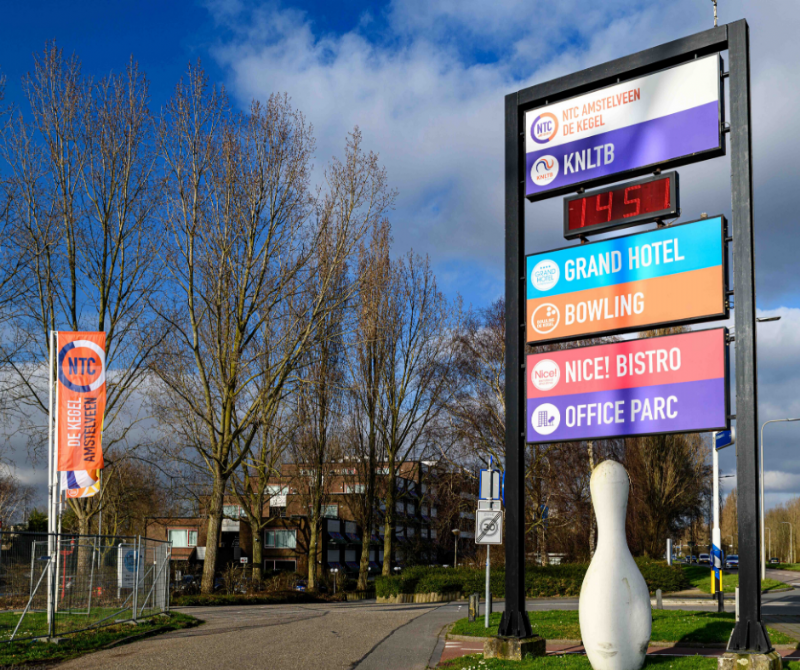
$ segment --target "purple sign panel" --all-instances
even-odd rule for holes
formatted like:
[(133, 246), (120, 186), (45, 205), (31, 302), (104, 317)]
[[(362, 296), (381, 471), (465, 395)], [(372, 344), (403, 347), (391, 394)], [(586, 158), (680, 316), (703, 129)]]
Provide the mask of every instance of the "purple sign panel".
[(724, 153), (720, 127), (721, 103), (718, 56), (710, 56), (686, 64), (526, 112), (526, 195), (534, 200), (564, 188), (670, 161), (689, 162), (692, 156), (709, 152)]
[(727, 351), (726, 332), (723, 328), (538, 354), (527, 356), (527, 442), (541, 443), (682, 432), (700, 432), (728, 428)]

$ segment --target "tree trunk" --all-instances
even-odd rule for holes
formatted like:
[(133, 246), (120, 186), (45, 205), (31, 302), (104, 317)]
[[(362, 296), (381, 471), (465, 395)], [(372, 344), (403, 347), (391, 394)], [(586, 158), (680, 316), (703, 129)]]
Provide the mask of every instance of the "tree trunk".
[(221, 531), (221, 523), (223, 508), (223, 499), (224, 483), (217, 472), (213, 488), (208, 511), (207, 534), (203, 572), (201, 584), (201, 592), (205, 594), (213, 593), (219, 544)]
[(319, 529), (319, 523), (318, 519), (312, 519), (310, 525), (310, 535), (308, 549), (308, 580), (307, 589), (311, 591), (316, 589), (317, 559), (316, 560)]
[(371, 536), (371, 519), (369, 524), (365, 524), (362, 530), (362, 545), (357, 586), (357, 590), (362, 591), (368, 589), (369, 563), (370, 546)]
[(393, 534), (395, 523), (395, 483), (396, 479), (394, 466), (395, 462), (394, 455), (390, 451), (388, 461), (388, 469), (389, 469), (386, 494), (386, 515), (384, 531), (384, 556), (382, 570), (382, 575), (387, 576), (391, 574), (392, 562)]
[(262, 578), (263, 552), (262, 531), (259, 524), (251, 523), (252, 549), (252, 577), (255, 585), (259, 586), (261, 582)]

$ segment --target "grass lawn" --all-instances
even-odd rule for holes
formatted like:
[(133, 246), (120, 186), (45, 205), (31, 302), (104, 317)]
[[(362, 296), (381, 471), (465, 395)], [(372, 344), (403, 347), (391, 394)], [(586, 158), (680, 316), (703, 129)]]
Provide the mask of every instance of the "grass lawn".
[[(687, 577), (694, 587), (705, 593), (710, 594), (711, 585), (709, 568), (697, 566), (684, 566), (684, 570)], [(733, 592), (739, 584), (739, 576), (737, 572), (723, 574), (722, 581), (723, 592)], [(767, 591), (782, 588), (787, 588), (788, 584), (772, 579), (765, 579), (761, 581), (762, 587), (762, 591)]]
[[(449, 670), (591, 670), (591, 666), (587, 658), (581, 655), (565, 655), (528, 658), (520, 662), (511, 662), (494, 659), (484, 660), (481, 654), (466, 656), (443, 663), (437, 667)], [(660, 670), (714, 670), (717, 666), (717, 659), (697, 656), (681, 657), (667, 657), (649, 656), (646, 661), (644, 667)], [(784, 670), (800, 670), (800, 662), (783, 660), (783, 666)]]
[(134, 641), (149, 634), (156, 634), (195, 626), (203, 622), (186, 614), (172, 612), (168, 617), (158, 617), (146, 619), (136, 626), (121, 624), (104, 627), (63, 637), (59, 644), (51, 644), (31, 641), (9, 642), (0, 643), (0, 668), (25, 664), (45, 664), (61, 662), (98, 650), (115, 642), (120, 643), (127, 638), (134, 638), (128, 641)]
[[(735, 622), (735, 613), (718, 613), (675, 610), (652, 610), (653, 619), (651, 641), (659, 642), (727, 643)], [(577, 640), (581, 639), (578, 611), (553, 610), (529, 612), (533, 632), (547, 639), (564, 639)], [(500, 612), (490, 616), (490, 628), (484, 628), (483, 619), (470, 624), (466, 618), (455, 622), (450, 634), (475, 636), (479, 637), (496, 635), (500, 620)], [(792, 644), (798, 642), (792, 638), (773, 629), (768, 629), (773, 644)]]
[(768, 565), (766, 569), (776, 569), (794, 571), (800, 571), (800, 564), (796, 563), (793, 564), (788, 563), (784, 564), (776, 564)]
[[(93, 607), (90, 616), (76, 611), (71, 612), (64, 610), (56, 612), (56, 636), (70, 631), (83, 629), (103, 620), (109, 620), (112, 624), (115, 619), (128, 619), (131, 615), (131, 609)], [(29, 611), (25, 616), (20, 626), (15, 639), (22, 639), (48, 635), (47, 617), (46, 612), (37, 611), (33, 612)], [(0, 642), (9, 640), (20, 618), (21, 611), (0, 611)]]

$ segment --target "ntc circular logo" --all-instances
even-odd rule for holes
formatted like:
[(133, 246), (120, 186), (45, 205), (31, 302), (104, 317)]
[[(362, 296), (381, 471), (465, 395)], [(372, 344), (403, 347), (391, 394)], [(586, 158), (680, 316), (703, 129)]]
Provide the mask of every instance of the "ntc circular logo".
[(63, 345), (58, 355), (58, 377), (62, 384), (72, 391), (79, 393), (87, 393), (98, 389), (105, 381), (105, 352), (100, 346), (93, 342), (86, 340), (77, 340)]
[(548, 303), (543, 303), (534, 310), (531, 321), (533, 329), (540, 334), (549, 334), (557, 327), (560, 319), (560, 314), (558, 309), (555, 305)]
[(560, 277), (560, 271), (557, 263), (549, 259), (545, 259), (536, 264), (531, 273), (531, 281), (534, 287), (540, 291), (546, 291), (552, 289), (557, 283)]
[(560, 368), (557, 363), (549, 359), (543, 359), (536, 363), (531, 373), (531, 379), (535, 388), (540, 391), (550, 391), (557, 385), (560, 379)]
[(548, 403), (544, 403), (536, 408), (532, 413), (531, 422), (533, 428), (539, 435), (548, 435), (553, 433), (558, 427), (560, 423), (560, 411), (555, 405)]
[(549, 184), (558, 176), (559, 170), (559, 163), (556, 157), (549, 155), (545, 155), (536, 159), (531, 169), (531, 178), (534, 184), (538, 186), (544, 186)]
[(554, 114), (545, 112), (538, 116), (532, 123), (530, 132), (532, 140), (539, 144), (545, 144), (552, 140), (556, 136), (558, 128), (558, 122), (557, 118)]

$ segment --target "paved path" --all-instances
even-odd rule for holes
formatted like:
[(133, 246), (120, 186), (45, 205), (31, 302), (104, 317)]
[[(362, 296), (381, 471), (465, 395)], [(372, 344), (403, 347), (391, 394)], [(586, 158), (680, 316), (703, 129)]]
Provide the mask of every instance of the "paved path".
[[(113, 667), (117, 670), (195, 670), (204, 666), (235, 670), (267, 669), (272, 670), (420, 670), (437, 663), (446, 646), (438, 634), (445, 625), (466, 616), (466, 603), (379, 605), (372, 600), (348, 603), (199, 608), (185, 608), (187, 612), (207, 622), (198, 628), (175, 632), (86, 656), (58, 666), (66, 670), (92, 670)], [(762, 596), (764, 612), (775, 626), (800, 637), (800, 625), (794, 617), (800, 615), (800, 588), (793, 591)], [(527, 610), (578, 609), (578, 598), (528, 600)], [(769, 571), (768, 576), (800, 585), (800, 573), (785, 571)], [(716, 604), (709, 599), (675, 607), (712, 611)], [(503, 602), (496, 604), (495, 611), (503, 611)], [(733, 603), (726, 602), (726, 610), (733, 611)], [(446, 651), (456, 651), (452, 644)]]
[[(465, 616), (466, 608), (454, 609), (449, 619), (439, 625), (436, 618), (414, 626), (415, 620), (439, 609), (435, 604), (415, 605), (384, 605), (356, 603), (318, 605), (188, 608), (184, 611), (206, 621), (201, 627), (171, 633), (82, 657), (58, 666), (66, 670), (89, 670), (113, 668), (117, 670), (196, 670), (200, 668), (219, 668), (223, 670), (341, 670), (353, 668), (425, 668), (438, 640), (439, 629), (447, 622)], [(377, 665), (385, 653), (415, 662), (410, 665)], [(399, 656), (409, 637), (414, 640), (420, 635), (425, 647), (415, 645), (418, 653)]]

